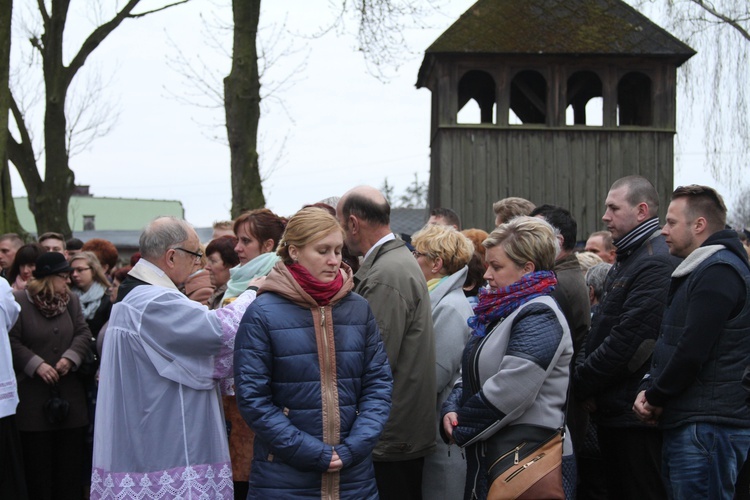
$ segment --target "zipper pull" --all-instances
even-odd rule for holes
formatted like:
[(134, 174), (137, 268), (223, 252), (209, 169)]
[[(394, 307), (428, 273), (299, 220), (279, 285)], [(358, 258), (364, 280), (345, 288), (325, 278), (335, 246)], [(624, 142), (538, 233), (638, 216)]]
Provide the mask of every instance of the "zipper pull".
[(514, 460), (514, 465), (517, 465), (519, 462), (519, 454), (520, 446), (516, 447), (514, 451), (515, 451)]
[(325, 311), (324, 307), (320, 307), (321, 317), (320, 327), (325, 325)]

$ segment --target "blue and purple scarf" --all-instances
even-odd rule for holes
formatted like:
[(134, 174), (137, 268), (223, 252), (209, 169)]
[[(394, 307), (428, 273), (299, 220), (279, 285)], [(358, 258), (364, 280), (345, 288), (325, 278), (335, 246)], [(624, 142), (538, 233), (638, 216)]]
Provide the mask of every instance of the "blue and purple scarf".
[(550, 294), (557, 284), (556, 275), (551, 271), (536, 271), (525, 275), (518, 281), (506, 287), (497, 289), (481, 288), (478, 295), (479, 302), (474, 309), (475, 314), (466, 321), (473, 331), (472, 335), (483, 337), (486, 333), (487, 325), (506, 317), (523, 304), (537, 297)]

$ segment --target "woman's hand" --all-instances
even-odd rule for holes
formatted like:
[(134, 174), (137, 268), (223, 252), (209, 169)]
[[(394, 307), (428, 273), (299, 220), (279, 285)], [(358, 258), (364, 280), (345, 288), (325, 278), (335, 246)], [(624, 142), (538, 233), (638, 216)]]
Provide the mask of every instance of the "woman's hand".
[(340, 471), (343, 467), (343, 463), (334, 449), (332, 455), (328, 471), (330, 473)]
[(458, 416), (456, 412), (450, 412), (445, 414), (443, 418), (443, 428), (445, 432), (449, 439), (449, 444), (456, 443), (452, 436), (453, 432), (453, 428), (458, 425)]
[(61, 377), (67, 375), (73, 366), (73, 362), (68, 359), (63, 357), (57, 363), (55, 367), (56, 371)]
[(46, 383), (49, 385), (53, 385), (57, 383), (60, 377), (56, 369), (44, 362), (36, 369), (36, 374)]

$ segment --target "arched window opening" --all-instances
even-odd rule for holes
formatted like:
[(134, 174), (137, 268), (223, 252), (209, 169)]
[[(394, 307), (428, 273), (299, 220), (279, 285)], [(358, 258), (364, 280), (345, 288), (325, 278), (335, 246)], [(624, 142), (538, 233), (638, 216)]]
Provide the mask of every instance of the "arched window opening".
[(545, 79), (539, 72), (531, 70), (519, 72), (511, 81), (510, 104), (509, 123), (513, 123), (513, 113), (519, 121), (523, 124), (543, 124), (546, 122), (547, 106), (547, 83)]
[[(477, 123), (490, 124), (494, 123), (493, 116), (493, 111), (496, 102), (495, 87), (495, 82), (491, 75), (483, 71), (477, 70), (473, 70), (466, 73), (459, 82), (458, 103), (459, 112), (457, 118), (457, 123)], [(470, 106), (468, 110), (464, 114), (464, 107)], [(476, 106), (479, 110), (478, 117), (476, 113)], [(468, 104), (473, 101), (473, 105)]]
[(567, 81), (567, 90), (566, 97), (567, 101), (566, 116), (566, 125), (574, 125), (601, 126), (603, 123), (603, 88), (601, 80), (597, 74), (591, 71), (581, 71), (573, 74)]
[(641, 126), (650, 126), (653, 122), (651, 91), (651, 79), (645, 74), (638, 72), (630, 72), (623, 76), (620, 80), (617, 91), (618, 99), (617, 113), (618, 125)]

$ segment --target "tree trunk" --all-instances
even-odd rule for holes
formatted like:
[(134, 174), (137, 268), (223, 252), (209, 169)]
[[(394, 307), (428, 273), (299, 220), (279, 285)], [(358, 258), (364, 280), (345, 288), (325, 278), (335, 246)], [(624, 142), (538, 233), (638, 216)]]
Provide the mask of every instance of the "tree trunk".
[[(10, 101), (10, 94), (8, 85), (0, 85), (0, 234), (12, 232), (22, 235), (23, 231), (19, 223), (13, 201), (8, 162), (7, 140), (8, 128), (8, 116)], [(0, 2), (0, 82), (8, 82), (11, 40), (12, 0), (5, 2)]]
[(236, 218), (242, 211), (265, 206), (258, 163), (257, 142), (258, 125), (260, 117), (260, 86), (258, 70), (256, 40), (259, 20), (261, 0), (233, 0), (234, 33), (232, 65), (231, 71), (224, 81), (226, 126), (231, 155), (232, 217)]

